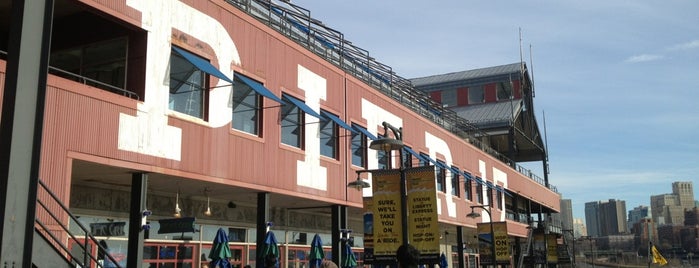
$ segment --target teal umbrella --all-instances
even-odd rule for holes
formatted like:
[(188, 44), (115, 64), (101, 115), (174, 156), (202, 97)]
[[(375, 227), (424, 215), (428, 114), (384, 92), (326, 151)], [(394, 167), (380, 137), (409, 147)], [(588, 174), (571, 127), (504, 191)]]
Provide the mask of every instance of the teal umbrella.
[(232, 255), (228, 243), (228, 235), (223, 228), (219, 228), (213, 242), (212, 248), (208, 256), (211, 260), (210, 267), (227, 268), (231, 268), (231, 265), (228, 260)]
[(344, 255), (346, 256), (342, 262), (342, 268), (353, 268), (358, 265), (357, 264), (356, 256), (354, 254), (349, 244), (345, 245)]
[(322, 247), (322, 241), (319, 235), (315, 234), (311, 243), (311, 247), (309, 257), (310, 268), (319, 268), (321, 265), (322, 261), (325, 257), (325, 254)]
[(260, 252), (259, 259), (264, 260), (264, 267), (279, 267), (279, 251), (277, 239), (272, 231), (268, 231), (265, 238), (263, 248)]

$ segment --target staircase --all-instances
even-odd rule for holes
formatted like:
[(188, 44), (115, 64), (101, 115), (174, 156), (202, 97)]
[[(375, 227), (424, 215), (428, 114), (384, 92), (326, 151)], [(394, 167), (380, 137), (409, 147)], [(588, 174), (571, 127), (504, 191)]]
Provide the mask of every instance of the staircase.
[(533, 232), (533, 228), (528, 228), (528, 231), (527, 240), (524, 246), (524, 248), (522, 248), (521, 253), (519, 257), (518, 264), (516, 267), (523, 267), (523, 261), (526, 256), (530, 256), (532, 241)]
[[(33, 267), (98, 267), (115, 267), (120, 267), (117, 261), (108, 254), (96, 254), (106, 252), (105, 248), (92, 236), (89, 229), (82, 225), (63, 203), (43, 182), (39, 180), (37, 199), (35, 232), (33, 244), (32, 259)], [(101, 259), (96, 255), (105, 255)]]

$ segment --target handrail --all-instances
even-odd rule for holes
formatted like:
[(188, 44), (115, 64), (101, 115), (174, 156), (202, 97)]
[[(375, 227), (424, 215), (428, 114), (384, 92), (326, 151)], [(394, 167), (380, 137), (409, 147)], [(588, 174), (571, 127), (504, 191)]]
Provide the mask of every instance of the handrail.
[(49, 66), (49, 71), (52, 72), (65, 75), (79, 80), (84, 84), (91, 83), (96, 84), (96, 86), (102, 89), (123, 95), (124, 96), (134, 99), (139, 100), (140, 98), (138, 94), (134, 92), (127, 90), (96, 80), (57, 68), (55, 67)]
[[(415, 89), (409, 80), (399, 76), (394, 72), (391, 67), (377, 61), (369, 55), (368, 51), (354, 45), (349, 41), (345, 39), (342, 33), (325, 25), (321, 21), (311, 18), (309, 10), (285, 1), (286, 6), (279, 5), (270, 0), (227, 0), (225, 1), (243, 11), (313, 52), (330, 63), (339, 67), (364, 82), (447, 130), (461, 137), (469, 140), (472, 144), (501, 161), (513, 167), (516, 171), (542, 185), (546, 186), (545, 181), (526, 168), (479, 141), (476, 137), (482, 137), (487, 135), (471, 122), (459, 116), (452, 110), (446, 108), (430, 98), (423, 92)], [(550, 184), (546, 187), (557, 193), (556, 187)]]
[[(81, 267), (92, 267), (91, 263), (99, 267), (104, 267), (104, 264), (100, 263), (97, 257), (92, 254), (89, 249), (88, 242), (93, 242), (97, 247), (99, 252), (107, 252), (107, 249), (103, 247), (85, 226), (79, 222), (78, 218), (70, 212), (70, 211), (54, 193), (45, 185), (43, 181), (39, 180), (39, 188), (44, 190), (51, 199), (45, 201), (52, 201), (62, 209), (58, 213), (64, 213), (73, 220), (84, 234), (84, 239), (82, 244), (78, 242), (78, 237), (71, 232), (64, 220), (59, 219), (58, 215), (56, 215), (56, 211), (49, 209), (45, 202), (40, 199), (37, 200), (39, 207), (43, 209), (42, 213), (38, 213), (35, 221), (38, 225), (37, 230), (49, 235), (53, 241), (52, 245), (59, 245), (61, 248), (56, 250), (67, 255)], [(40, 215), (49, 215), (53, 220), (52, 224), (59, 226), (62, 230), (61, 232), (73, 239), (83, 252), (83, 256), (77, 256), (64, 245), (65, 241), (54, 234), (54, 230), (50, 230), (47, 223), (40, 220)], [(104, 257), (117, 267), (121, 267), (118, 262), (109, 254), (104, 254)], [(45, 196), (40, 194), (39, 197)]]

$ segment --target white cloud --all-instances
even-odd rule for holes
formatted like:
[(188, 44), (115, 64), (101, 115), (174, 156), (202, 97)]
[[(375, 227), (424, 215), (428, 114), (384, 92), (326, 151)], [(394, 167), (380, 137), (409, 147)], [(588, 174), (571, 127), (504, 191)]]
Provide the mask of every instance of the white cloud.
[(625, 60), (625, 62), (630, 63), (636, 63), (652, 61), (663, 59), (664, 57), (663, 55), (647, 54), (643, 54), (639, 55), (635, 55), (630, 57)]
[(675, 45), (668, 48), (670, 50), (685, 50), (699, 48), (699, 40), (694, 40), (692, 41)]

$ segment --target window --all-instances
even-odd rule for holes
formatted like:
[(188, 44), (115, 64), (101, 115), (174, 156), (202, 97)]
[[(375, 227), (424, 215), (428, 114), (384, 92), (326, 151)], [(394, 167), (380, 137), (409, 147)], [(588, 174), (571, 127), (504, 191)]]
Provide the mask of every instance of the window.
[(489, 187), (488, 187), (486, 191), (486, 193), (488, 200), (488, 206), (489, 204), (492, 208), (494, 204), (493, 201), (493, 188)]
[[(321, 155), (332, 158), (337, 159), (338, 154), (337, 149), (339, 146), (339, 130), (337, 124), (332, 120), (326, 116), (320, 117), (319, 126), (320, 152)], [(321, 113), (327, 113), (326, 111)]]
[(483, 103), (485, 99), (484, 92), (484, 90), (482, 86), (473, 86), (468, 88), (468, 103), (470, 104), (474, 104)]
[(512, 93), (512, 87), (511, 83), (507, 82), (499, 82), (496, 84), (497, 100), (508, 100), (513, 96)]
[(451, 182), (451, 194), (454, 196), (458, 197), (460, 196), (459, 181), (459, 174), (456, 172), (453, 171), (458, 170), (456, 167), (452, 167), (451, 169), (452, 173)]
[(476, 187), (476, 193), (477, 201), (479, 204), (483, 204), (483, 185), (479, 183), (478, 183)]
[(465, 199), (470, 200), (468, 201), (473, 201), (472, 182), (473, 181), (469, 179), (465, 179), (464, 185), (465, 195)]
[(407, 147), (404, 148), (401, 153), (402, 157), (402, 167), (407, 168), (412, 167), (412, 163), (413, 157), (411, 153), (404, 149), (410, 149)]
[(298, 106), (293, 105), (288, 99), (293, 98), (283, 94), (282, 99), (287, 102), (281, 106), (281, 143), (299, 148), (303, 148), (302, 140), (303, 134), (303, 121), (304, 115)]
[(419, 166), (427, 166), (429, 165), (429, 161), (426, 159), (429, 159), (429, 156), (425, 154), (421, 153), (420, 152), (421, 160), (419, 162)]
[(378, 169), (391, 169), (390, 162), (390, 152), (386, 153), (388, 152), (382, 150), (378, 150), (377, 152), (378, 162)]
[(444, 107), (453, 107), (457, 106), (458, 97), (457, 96), (457, 90), (455, 89), (448, 89), (450, 90), (446, 90), (442, 91), (442, 95), (441, 102)]
[(204, 119), (204, 114), (207, 96), (205, 88), (206, 77), (205, 73), (190, 62), (177, 53), (171, 52), (170, 65), (170, 84), (169, 109), (175, 111), (199, 118)]
[(501, 209), (502, 210), (503, 203), (502, 202), (502, 192), (500, 191), (496, 191), (497, 205), (498, 209)]
[[(352, 164), (355, 166), (361, 167), (365, 169), (368, 168), (367, 163), (367, 136), (363, 132), (365, 131), (357, 131), (352, 134), (351, 148), (352, 152)], [(353, 123), (352, 127), (356, 129), (365, 129)]]
[(70, 79), (75, 79), (82, 80), (75, 75), (90, 79), (85, 81), (85, 83), (92, 86), (117, 93), (125, 93), (128, 38), (120, 38), (52, 52), (50, 58), (50, 65), (62, 71), (55, 71), (55, 74)]
[(255, 135), (260, 135), (262, 106), (262, 96), (236, 76), (234, 79), (232, 102), (232, 128)]
[(446, 193), (446, 170), (441, 167), (445, 164), (444, 163), (440, 161), (437, 162), (441, 164), (442, 165), (437, 165), (436, 168), (437, 190)]

